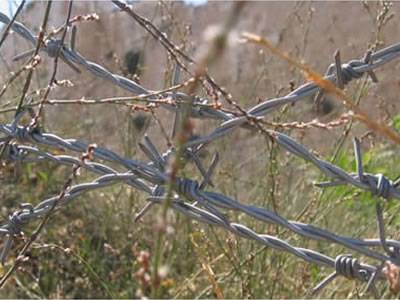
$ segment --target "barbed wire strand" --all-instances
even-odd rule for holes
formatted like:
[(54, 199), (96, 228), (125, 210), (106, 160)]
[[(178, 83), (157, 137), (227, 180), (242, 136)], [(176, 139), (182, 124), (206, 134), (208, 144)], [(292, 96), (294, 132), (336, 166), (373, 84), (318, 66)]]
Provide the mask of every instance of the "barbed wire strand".
[[(390, 260), (391, 258), (364, 248), (366, 246), (381, 246), (381, 240), (373, 240), (359, 241), (354, 239), (337, 237), (336, 235), (309, 225), (296, 222), (289, 222), (282, 218), (263, 208), (254, 207), (254, 206), (241, 204), (225, 196), (212, 192), (204, 192), (199, 190), (197, 182), (183, 178), (177, 185), (182, 193), (200, 203), (205, 199), (214, 206), (242, 211), (260, 220), (286, 227), (294, 232), (313, 239), (326, 239), (340, 244), (374, 258), (383, 261)], [(52, 156), (48, 154), (44, 155), (41, 153), (42, 158), (49, 158), (60, 163), (61, 161), (65, 164), (76, 163), (74, 160), (65, 156)], [(52, 144), (48, 142), (43, 144), (52, 146), (56, 148), (68, 148), (76, 151), (82, 147), (83, 148), (86, 144), (82, 142), (75, 142), (75, 144), (82, 145), (78, 149), (70, 145), (71, 138), (68, 143), (64, 141), (63, 146)], [(112, 161), (103, 154), (109, 152), (99, 147), (98, 147), (93, 152), (93, 156), (99, 156), (98, 153), (101, 153), (100, 158), (105, 160)], [(89, 167), (96, 172), (111, 172), (108, 168), (93, 164)], [(39, 153), (33, 148), (19, 146), (19, 150), (13, 150), (14, 155), (25, 151), (29, 151)], [(388, 244), (399, 249), (400, 243), (396, 241), (387, 241)], [(152, 180), (158, 185), (166, 183), (165, 176), (164, 181)], [(146, 173), (145, 180), (149, 179)], [(53, 140), (61, 140), (58, 137)], [(33, 140), (40, 140), (38, 137)], [(135, 188), (139, 185), (135, 183)], [(142, 163), (136, 165), (145, 165)], [(144, 189), (142, 183), (141, 188)], [(36, 136), (38, 133), (34, 133)]]
[(22, 10), (23, 6), (24, 7), (26, 0), (23, 0), (18, 7), (12, 18), (9, 22), (4, 30), (0, 40), (0, 49), (1, 47), (8, 36), (13, 23), (14, 23), (17, 17)]
[[(372, 71), (382, 65), (390, 62), (400, 56), (400, 43), (397, 43), (375, 52), (368, 56), (369, 59), (352, 60), (342, 66), (343, 84), (346, 84), (353, 79), (361, 77), (364, 73)], [(105, 68), (93, 62), (87, 60), (77, 52), (63, 45), (61, 49), (63, 57), (72, 63), (75, 63), (84, 67), (94, 75), (110, 81), (124, 89), (139, 95), (154, 92), (146, 89), (138, 84), (120, 75), (114, 74), (110, 72)], [(308, 82), (293, 91), (285, 96), (266, 100), (247, 110), (248, 115), (254, 117), (261, 117), (285, 104), (294, 103), (318, 92), (320, 88), (313, 82)], [(226, 120), (217, 130), (222, 132), (224, 127), (229, 125), (230, 129), (225, 132), (224, 135), (228, 133), (234, 127), (243, 125), (246, 121), (245, 116), (237, 117), (231, 114), (223, 113), (216, 108), (208, 107), (196, 108), (192, 112), (192, 117), (203, 118), (207, 118), (211, 117)], [(36, 40), (33, 34), (22, 24), (15, 21), (12, 25), (13, 30), (29, 41)], [(50, 39), (44, 49), (50, 56), (54, 55), (55, 50), (58, 49), (60, 40)], [(7, 24), (11, 23), (9, 18), (0, 12), (0, 22)], [(323, 78), (334, 82), (337, 74), (333, 73)], [(182, 93), (176, 93), (176, 96), (184, 98), (188, 96)], [(206, 103), (208, 99), (198, 99)], [(201, 143), (200, 138), (195, 144)], [(196, 142), (192, 141), (193, 145)]]
[[(284, 241), (272, 236), (264, 234), (258, 234), (242, 224), (228, 222), (225, 217), (221, 218), (222, 214), (216, 215), (209, 211), (200, 208), (193, 204), (185, 202), (175, 197), (170, 206), (188, 217), (207, 224), (219, 226), (235, 234), (245, 238), (255, 240), (264, 245), (280, 250), (286, 251), (309, 262), (322, 266), (335, 267), (334, 260), (325, 255), (309, 249), (294, 247)], [(56, 200), (59, 207), (68, 203), (73, 199), (85, 192), (104, 187), (122, 181), (132, 180), (135, 176), (129, 172), (127, 173), (116, 173), (104, 175), (89, 183), (85, 183), (72, 186), (66, 191), (62, 199), (58, 196), (52, 197), (43, 201), (34, 207), (26, 208), (21, 210), (11, 218), (13, 222), (1, 227), (0, 234), (7, 234), (4, 230), (9, 230), (8, 235), (12, 229), (10, 224), (17, 226), (21, 226), (29, 220), (46, 214), (53, 206)], [(156, 196), (148, 197), (148, 200), (160, 204), (165, 199), (161, 196), (165, 191), (159, 188), (155, 188), (150, 193)], [(80, 160), (65, 156), (55, 156), (52, 158), (58, 161), (63, 160), (67, 164), (74, 164)], [(371, 274), (376, 271), (375, 267), (361, 263), (360, 268), (360, 272)], [(18, 146), (20, 151), (31, 151), (40, 153), (42, 157), (44, 153), (32, 147), (22, 147)], [(89, 166), (96, 166), (98, 169), (99, 163), (85, 162), (84, 164), (80, 163), (79, 166), (86, 168)], [(108, 170), (102, 167), (101, 172)], [(47, 153), (46, 158), (51, 157)], [(25, 207), (29, 206), (25, 203)]]
[[(288, 252), (308, 262), (328, 267), (335, 268), (334, 272), (313, 289), (316, 293), (338, 275), (357, 279), (367, 283), (367, 289), (378, 295), (374, 285), (375, 279), (384, 279), (382, 269), (386, 261), (399, 265), (400, 241), (386, 239), (380, 203), (376, 202), (376, 214), (379, 238), (361, 240), (340, 236), (326, 230), (307, 224), (287, 220), (267, 209), (241, 203), (222, 194), (204, 190), (207, 185), (213, 187), (211, 177), (219, 158), (218, 153), (213, 158), (210, 166), (206, 171), (197, 155), (198, 151), (211, 142), (229, 133), (236, 128), (246, 126), (252, 121), (256, 122), (272, 111), (283, 105), (296, 102), (321, 91), (319, 86), (309, 81), (285, 96), (264, 101), (247, 110), (234, 106), (239, 110), (239, 114), (221, 110), (218, 106), (208, 105), (208, 99), (195, 97), (190, 113), (190, 117), (219, 119), (225, 121), (211, 133), (202, 137), (189, 140), (185, 146), (185, 157), (196, 165), (203, 178), (201, 183), (191, 179), (177, 177), (171, 207), (190, 218), (204, 223), (221, 227), (239, 236), (256, 241), (272, 248)], [(79, 184), (65, 189), (65, 194), (62, 198), (52, 197), (41, 202), (35, 206), (28, 204), (22, 205), (21, 209), (11, 214), (8, 221), (0, 227), (0, 235), (5, 237), (0, 256), (2, 264), (10, 250), (14, 236), (22, 232), (22, 228), (28, 221), (45, 216), (54, 205), (64, 205), (85, 192), (120, 182), (124, 183), (151, 195), (147, 199), (148, 203), (161, 204), (166, 201), (166, 185), (170, 179), (166, 169), (170, 157), (176, 150), (171, 148), (161, 155), (147, 135), (140, 147), (151, 162), (145, 162), (133, 159), (127, 159), (112, 151), (102, 147), (95, 147), (92, 152), (93, 157), (126, 169), (125, 173), (98, 162), (82, 162), (78, 159), (68, 155), (54, 155), (32, 146), (14, 144), (11, 140), (81, 153), (87, 150), (88, 144), (75, 139), (65, 139), (50, 133), (43, 133), (37, 128), (18, 125), (24, 112), (20, 111), (23, 106), (21, 101), (18, 106), (14, 120), (11, 124), (0, 124), (0, 130), (4, 135), (0, 140), (0, 144), (8, 159), (29, 162), (49, 160), (66, 165), (77, 165), (102, 176), (91, 182)], [(287, 135), (273, 130), (265, 130), (281, 147), (293, 154), (313, 164), (334, 181), (315, 184), (323, 188), (346, 184), (368, 191), (374, 195), (389, 200), (400, 197), (400, 192), (397, 188), (397, 182), (393, 182), (381, 174), (365, 173), (362, 165), (359, 139), (354, 139), (354, 148), (357, 170), (353, 173), (349, 173), (333, 164), (318, 158), (302, 145)], [(69, 49), (63, 42), (68, 27), (66, 25), (62, 39), (47, 38), (44, 44), (44, 26), (37, 38), (22, 24), (0, 13), (0, 21), (37, 47), (36, 50), (43, 50), (51, 57), (57, 59), (57, 55), (72, 66), (77, 65), (83, 67), (95, 76), (105, 79), (122, 88), (137, 95), (156, 101), (158, 96), (169, 97), (175, 100), (187, 101), (190, 97), (184, 93), (171, 90), (165, 92), (148, 90), (132, 80), (111, 72), (100, 65), (85, 59), (75, 50), (73, 37)], [(304, 237), (336, 243), (380, 262), (378, 267), (360, 263), (348, 255), (339, 255), (334, 259), (313, 250), (295, 247), (276, 237), (264, 234), (259, 234), (242, 224), (233, 223), (228, 220), (223, 210), (239, 211), (260, 221), (281, 226)], [(363, 59), (350, 61), (346, 64), (340, 64), (340, 56), (337, 55), (335, 64), (329, 66), (325, 79), (337, 83), (342, 86), (366, 73), (376, 82), (376, 77), (373, 70), (384, 64), (388, 63), (400, 56), (400, 42), (372, 53), (368, 51)], [(166, 102), (161, 105), (179, 114), (181, 107), (172, 102)], [(142, 217), (151, 205), (149, 204), (137, 214)], [(369, 247), (381, 247), (385, 253), (378, 252)], [(48, 5), (44, 20), (50, 9)], [(164, 41), (168, 47), (174, 47)], [(190, 202), (185, 202), (182, 197)]]
[[(349, 174), (337, 167), (329, 163), (318, 159), (311, 154), (308, 150), (285, 135), (281, 133), (273, 132), (278, 135), (277, 140), (291, 152), (313, 163), (328, 175), (336, 179), (340, 179), (341, 181), (337, 180), (332, 183), (320, 183), (316, 185), (323, 187), (347, 183), (352, 184), (359, 188), (365, 189), (386, 197), (399, 197), (399, 192), (395, 186), (382, 175), (363, 174), (361, 165), (360, 154), (356, 154), (356, 160), (358, 167), (358, 174)], [(25, 127), (9, 125), (0, 125), (0, 131), (9, 135), (5, 138), (15, 138), (21, 142), (26, 141), (57, 148), (65, 148), (72, 151), (81, 153), (86, 149), (88, 144), (83, 142), (72, 139), (64, 139), (52, 134), (41, 134), (35, 131), (31, 132)], [(163, 184), (168, 181), (168, 176), (158, 169), (139, 161), (130, 159), (124, 159), (117, 154), (109, 150), (99, 147), (94, 150), (94, 156), (107, 161), (111, 161), (121, 164), (145, 180), (149, 181), (154, 184)], [(229, 203), (228, 207), (237, 206), (224, 198), (218, 198), (217, 203)], [(156, 164), (165, 164), (165, 161), (161, 160)], [(356, 147), (356, 153), (359, 153), (359, 148)], [(254, 213), (260, 218), (260, 213)], [(167, 152), (163, 156), (171, 155)], [(281, 219), (279, 223), (284, 223)], [(235, 207), (238, 208), (243, 209), (243, 207)]]

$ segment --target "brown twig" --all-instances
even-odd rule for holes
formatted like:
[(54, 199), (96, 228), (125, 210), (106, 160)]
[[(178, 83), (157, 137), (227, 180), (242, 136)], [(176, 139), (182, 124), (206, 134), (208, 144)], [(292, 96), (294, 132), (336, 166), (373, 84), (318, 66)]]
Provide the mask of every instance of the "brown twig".
[[(184, 63), (182, 63), (179, 57), (183, 58), (187, 63), (198, 65), (196, 64), (202, 63), (196, 61), (191, 57), (185, 53), (177, 46), (160, 30), (150, 21), (147, 19), (134, 12), (132, 8), (124, 3), (118, 0), (113, 0), (111, 1), (123, 11), (127, 13), (140, 25), (153, 36), (153, 38), (159, 42), (167, 51), (175, 61), (179, 67), (180, 67), (191, 76), (194, 77), (194, 73), (189, 70)], [(206, 82), (208, 82), (211, 87), (217, 91), (213, 94), (217, 95), (219, 92), (231, 106), (232, 105), (238, 109), (243, 113), (239, 106), (232, 100), (232, 95), (226, 92), (220, 85), (216, 83), (214, 79), (208, 74), (207, 70), (205, 70), (203, 75)], [(208, 91), (207, 87), (201, 79), (200, 82), (202, 84), (206, 91)], [(218, 100), (213, 97), (216, 102)], [(235, 22), (237, 20), (232, 20)], [(214, 104), (218, 104), (217, 102)]]
[[(47, 25), (51, 8), (52, 2), (53, 1), (49, 0), (47, 4), (45, 13), (42, 24), (40, 29), (34, 54), (33, 53), (33, 58), (37, 56), (41, 47), (42, 43), (44, 42), (45, 32)], [(21, 96), (20, 101), (19, 101), (15, 115), (16, 116), (19, 114), (22, 109), (22, 106), (27, 92), (28, 92), (33, 74), (33, 69), (30, 69), (27, 76), (26, 80)]]
[(337, 119), (326, 123), (322, 123), (315, 119), (311, 121), (307, 122), (298, 122), (298, 121), (282, 123), (263, 120), (259, 120), (260, 123), (276, 128), (291, 129), (304, 129), (315, 128), (329, 130), (333, 128), (341, 126), (346, 124), (350, 122), (352, 116), (347, 113), (346, 113), (342, 115)]
[(253, 43), (264, 46), (274, 54), (289, 62), (291, 64), (302, 70), (309, 79), (313, 81), (327, 93), (334, 94), (337, 98), (341, 99), (343, 104), (352, 111), (349, 115), (358, 120), (366, 124), (369, 128), (382, 134), (389, 139), (396, 143), (400, 144), (400, 135), (386, 125), (375, 121), (365, 113), (357, 106), (351, 100), (343, 91), (338, 88), (330, 81), (325, 79), (319, 74), (309, 67), (292, 58), (286, 53), (276, 48), (266, 39), (251, 33), (242, 33), (242, 37), (247, 41)]
[[(0, 98), (4, 95), (10, 85), (25, 71), (27, 71), (36, 68), (36, 67), (40, 62), (40, 56), (36, 55), (38, 56), (33, 57), (31, 61), (30, 61), (16, 72), (11, 72), (11, 75), (6, 81), (3, 85), (2, 89), (0, 91)], [(16, 108), (15, 111), (17, 108), (16, 106)]]
[[(150, 104), (161, 104), (176, 105), (179, 103), (183, 103), (184, 101), (179, 99), (175, 100), (171, 98), (149, 99), (149, 98), (157, 96), (162, 96), (164, 93), (181, 89), (182, 88), (188, 86), (189, 83), (193, 81), (193, 77), (184, 82), (160, 91), (155, 92), (143, 95), (135, 96), (119, 97), (115, 97), (100, 99), (85, 99), (84, 97), (79, 99), (44, 99), (43, 104), (55, 105), (64, 104), (92, 105), (105, 104), (118, 104), (130, 106), (129, 102), (135, 101), (140, 102), (144, 102)], [(40, 105), (41, 101), (34, 102), (28, 103), (23, 106), (25, 108), (34, 107)], [(0, 113), (4, 113), (14, 111), (16, 111), (18, 107), (11, 107), (0, 110)], [(196, 106), (209, 107), (215, 107), (215, 104), (208, 104), (196, 103)], [(35, 91), (29, 95), (35, 94), (39, 95), (47, 90), (46, 88)], [(59, 82), (53, 81), (58, 85), (59, 85)], [(2, 91), (0, 91), (0, 96), (2, 95)], [(224, 110), (228, 113), (230, 111)], [(37, 64), (33, 65), (36, 66)], [(67, 84), (68, 87), (68, 81)]]
[[(33, 55), (31, 59), (31, 61), (37, 58), (39, 51), (44, 40), (45, 32), (51, 8), (52, 2), (52, 0), (49, 0), (47, 4), (45, 13), (39, 33), (35, 50)], [(19, 100), (15, 114), (16, 118), (22, 110), (23, 103), (30, 86), (33, 74), (34, 68), (30, 68), (28, 71), (28, 74), (22, 91), (20, 100)], [(10, 141), (6, 141), (3, 145), (0, 151), (0, 158), (1, 160), (7, 147)]]
[(32, 120), (30, 126), (32, 128), (36, 127), (39, 119), (41, 115), (45, 102), (46, 101), (51, 90), (53, 84), (54, 84), (58, 66), (58, 60), (63, 46), (67, 31), (68, 31), (68, 25), (70, 18), (72, 10), (73, 0), (70, 0), (68, 9), (67, 16), (63, 33), (60, 44), (56, 52), (54, 59), (53, 71), (49, 81), (48, 85), (42, 98), (40, 102), (38, 110), (36, 114)]
[[(194, 72), (194, 80), (189, 84), (187, 92), (187, 102), (182, 107), (180, 119), (180, 125), (177, 132), (176, 138), (177, 148), (175, 157), (171, 165), (169, 173), (169, 180), (166, 193), (166, 199), (163, 204), (161, 215), (161, 224), (165, 227), (167, 220), (167, 212), (173, 197), (173, 193), (176, 189), (175, 185), (178, 173), (182, 168), (184, 163), (182, 158), (186, 148), (184, 146), (190, 137), (193, 129), (189, 113), (192, 107), (193, 97), (201, 80), (205, 74), (208, 66), (221, 56), (226, 47), (228, 35), (230, 31), (236, 23), (239, 15), (244, 5), (244, 2), (235, 2), (230, 12), (220, 30), (210, 42), (207, 49), (202, 49), (201, 56)], [(156, 242), (153, 264), (153, 275), (152, 279), (153, 283), (152, 298), (159, 298), (158, 271), (161, 260), (161, 248), (163, 237), (163, 232), (159, 230)]]
[(55, 29), (51, 32), (49, 34), (47, 38), (51, 37), (56, 35), (62, 31), (65, 30), (66, 27), (69, 27), (74, 24), (80, 22), (97, 21), (99, 20), (99, 16), (95, 13), (90, 13), (92, 14), (82, 15), (78, 15), (71, 18), (63, 25)]
[(17, 17), (21, 11), (25, 4), (26, 0), (23, 0), (20, 4), (15, 13), (13, 17), (8, 24), (5, 29), (3, 33), (2, 37), (0, 41), (0, 48), (6, 39), (9, 33), (11, 28)]

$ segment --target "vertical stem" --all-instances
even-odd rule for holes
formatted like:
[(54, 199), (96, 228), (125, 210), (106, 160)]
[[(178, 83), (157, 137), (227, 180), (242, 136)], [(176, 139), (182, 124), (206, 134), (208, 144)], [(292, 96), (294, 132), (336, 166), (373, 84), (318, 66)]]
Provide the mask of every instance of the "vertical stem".
[[(192, 126), (190, 118), (190, 114), (192, 107), (194, 95), (201, 81), (207, 74), (207, 67), (218, 59), (225, 50), (229, 32), (237, 22), (240, 12), (244, 6), (244, 2), (235, 2), (220, 31), (210, 42), (209, 47), (200, 58), (194, 72), (194, 79), (189, 85), (186, 101), (182, 105), (182, 110), (180, 118), (180, 125), (176, 137), (177, 148), (175, 158), (172, 164), (168, 183), (166, 196), (162, 208), (160, 224), (163, 229), (167, 226), (167, 213), (171, 203), (176, 187), (176, 180), (179, 172), (182, 168), (184, 164), (183, 159), (184, 153), (186, 149), (185, 145), (189, 138), (192, 132)], [(161, 246), (164, 239), (164, 231), (160, 228), (157, 232), (157, 236), (153, 262), (153, 274), (152, 298), (160, 298), (158, 269), (161, 263), (162, 250)]]

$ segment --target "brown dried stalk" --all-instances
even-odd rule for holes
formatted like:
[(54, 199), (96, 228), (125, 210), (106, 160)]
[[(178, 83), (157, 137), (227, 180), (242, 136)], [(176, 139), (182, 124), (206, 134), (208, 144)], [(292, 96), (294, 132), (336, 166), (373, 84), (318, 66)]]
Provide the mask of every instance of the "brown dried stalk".
[(260, 45), (270, 50), (274, 54), (280, 57), (303, 71), (306, 77), (314, 82), (327, 93), (335, 95), (339, 99), (341, 99), (344, 105), (352, 111), (349, 114), (351, 117), (364, 123), (372, 130), (380, 133), (397, 144), (400, 144), (400, 135), (386, 125), (375, 121), (353, 103), (351, 99), (341, 90), (328, 80), (324, 79), (321, 75), (308, 66), (292, 58), (286, 53), (275, 47), (266, 39), (254, 34), (245, 32), (241, 34), (245, 41)]
[(11, 72), (11, 76), (7, 79), (2, 88), (0, 92), (0, 98), (2, 97), (7, 90), (10, 85), (25, 71), (27, 71), (35, 69), (36, 67), (40, 62), (41, 61), (40, 56), (36, 55), (38, 56), (33, 57), (31, 61), (30, 61), (20, 69), (19, 70), (15, 72)]
[[(41, 114), (44, 107), (44, 104), (48, 97), (51, 90), (53, 84), (54, 84), (58, 66), (58, 60), (61, 52), (68, 28), (68, 26), (66, 25), (63, 32), (60, 45), (57, 50), (54, 58), (54, 62), (53, 71), (47, 87), (41, 101), (40, 102), (38, 110), (31, 122), (30, 127), (36, 127)], [(68, 10), (66, 21), (65, 23), (68, 24), (71, 15), (73, 2), (74, 1), (70, 0)]]

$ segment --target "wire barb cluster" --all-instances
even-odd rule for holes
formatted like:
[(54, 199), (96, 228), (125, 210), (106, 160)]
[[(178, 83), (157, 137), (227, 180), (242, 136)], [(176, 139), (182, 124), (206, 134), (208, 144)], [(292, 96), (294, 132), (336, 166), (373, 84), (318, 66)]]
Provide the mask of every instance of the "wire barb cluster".
[[(382, 262), (387, 261), (398, 262), (389, 256), (369, 248), (382, 245), (380, 239), (359, 240), (352, 238), (339, 236), (326, 230), (302, 223), (287, 220), (264, 208), (243, 204), (224, 195), (209, 191), (204, 191), (198, 182), (187, 178), (178, 178), (175, 187), (175, 197), (171, 207), (189, 217), (204, 223), (219, 226), (242, 237), (255, 240), (263, 244), (279, 250), (287, 251), (309, 262), (331, 267), (335, 267), (335, 260), (315, 251), (295, 247), (276, 237), (263, 234), (258, 234), (242, 224), (233, 223), (229, 221), (223, 211), (228, 210), (240, 211), (260, 221), (282, 226), (304, 237), (319, 240), (324, 240), (339, 244)], [(122, 182), (149, 194), (148, 200), (152, 203), (162, 203), (165, 198), (165, 190), (163, 186), (167, 184), (167, 176), (155, 162), (167, 159), (169, 151), (163, 154), (159, 153), (155, 147), (151, 149), (153, 161), (148, 163), (124, 159), (112, 151), (99, 147), (93, 149), (93, 157), (124, 167), (126, 171), (122, 173), (102, 163), (89, 161), (82, 164), (81, 159), (66, 155), (54, 155), (35, 147), (9, 143), (9, 159), (18, 160), (22, 162), (50, 160), (60, 164), (69, 165), (81, 164), (84, 169), (102, 175), (93, 182), (75, 185), (70, 188), (59, 205), (63, 206), (86, 191), (104, 187), (118, 182)], [(87, 143), (71, 139), (64, 139), (52, 134), (47, 134), (36, 131), (29, 131), (26, 127), (7, 125), (1, 125), (0, 130), (8, 138), (18, 138), (20, 143), (28, 142), (56, 149), (63, 149), (78, 153), (87, 148)], [(10, 249), (10, 242), (15, 234), (21, 232), (21, 227), (29, 221), (44, 215), (58, 197), (56, 196), (45, 200), (32, 208), (23, 210), (13, 214), (9, 221), (1, 227), (1, 234), (8, 236), (8, 247), (3, 247), (2, 260)], [(385, 239), (385, 244), (393, 248), (400, 249), (400, 242)], [(302, 146), (297, 143), (292, 143), (294, 154), (298, 154)], [(370, 272), (376, 272), (377, 268), (369, 265), (362, 265)], [(153, 145), (149, 137), (145, 137), (147, 147)]]

